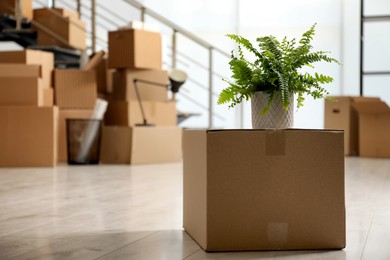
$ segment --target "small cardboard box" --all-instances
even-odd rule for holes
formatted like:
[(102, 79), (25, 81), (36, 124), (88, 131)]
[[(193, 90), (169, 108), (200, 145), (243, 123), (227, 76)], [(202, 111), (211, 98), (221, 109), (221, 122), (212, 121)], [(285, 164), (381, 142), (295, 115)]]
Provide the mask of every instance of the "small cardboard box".
[(67, 142), (66, 123), (66, 119), (88, 119), (92, 117), (93, 110), (61, 110), (59, 111), (58, 126), (58, 161), (61, 162), (67, 162)]
[(6, 105), (39, 106), (45, 106), (44, 93), (44, 89), (42, 85), (42, 81), (40, 78), (20, 77), (0, 77), (0, 105)]
[(79, 14), (76, 12), (72, 10), (64, 8), (49, 8), (51, 9), (46, 8), (43, 8), (39, 9), (34, 9), (33, 14), (34, 20), (36, 20), (42, 17), (50, 17), (55, 15), (55, 13), (59, 15), (60, 16), (73, 19), (74, 20), (78, 20), (79, 18)]
[[(114, 73), (113, 78), (113, 96), (115, 100), (129, 101), (133, 100), (138, 101), (134, 84), (134, 80), (141, 80), (137, 84), (136, 82), (140, 97), (141, 101), (151, 101), (168, 102), (168, 75), (166, 71), (160, 70), (121, 70)], [(161, 85), (156, 85), (152, 83), (160, 84)]]
[[(19, 0), (1, 0), (0, 5), (0, 13), (3, 13), (12, 15), (17, 16), (17, 1)], [(33, 11), (32, 4), (32, 0), (21, 0), (22, 8), (22, 16), (25, 18), (32, 19), (33, 17)]]
[(286, 130), (276, 130), (184, 130), (183, 137), (184, 227), (187, 233), (206, 251), (280, 250), (323, 249), (340, 249), (345, 247), (345, 215), (343, 131), (290, 129)]
[(42, 107), (20, 106), (11, 107), (5, 106), (0, 106), (0, 166), (5, 167), (22, 167), (45, 166), (55, 166), (57, 162), (57, 123), (58, 109), (55, 107)]
[[(54, 57), (53, 53), (41, 51), (33, 50), (27, 50), (23, 51), (0, 51), (0, 63), (19, 63), (33, 65), (41, 65), (41, 70), (43, 85), (44, 88), (53, 87), (53, 80), (52, 75), (54, 67)], [(26, 72), (26, 68), (22, 70), (22, 74)]]
[(365, 157), (369, 157), (390, 158), (390, 109), (388, 105), (384, 102), (377, 98), (375, 102), (362, 102), (354, 103), (354, 106), (358, 112), (359, 116), (359, 144), (360, 156)]
[(95, 71), (86, 71), (71, 69), (56, 69), (54, 73), (55, 82), (55, 104), (61, 109), (93, 109), (95, 105), (97, 98), (97, 93), (96, 76)]
[(182, 158), (181, 145), (182, 130), (178, 127), (134, 127), (112, 126), (105, 126), (103, 129), (101, 149), (100, 160), (102, 163), (111, 164), (136, 164), (159, 163), (167, 163), (180, 162)]
[[(71, 47), (76, 49), (85, 50), (86, 48), (86, 23), (78, 19), (77, 14), (69, 14), (69, 11), (64, 12), (66, 16), (59, 16), (47, 9), (39, 9), (34, 11), (34, 20), (38, 23), (45, 27), (49, 30), (57, 34), (66, 41), (66, 44), (54, 38), (39, 28), (38, 27), (34, 28), (38, 31), (38, 36), (37, 41), (38, 45), (55, 45), (63, 47)], [(61, 14), (61, 11), (56, 13)]]
[(112, 68), (146, 69), (156, 69), (161, 70), (162, 66), (162, 42), (160, 33), (156, 32), (134, 29), (125, 29), (121, 30), (109, 32), (109, 67)]
[(353, 106), (354, 103), (359, 102), (369, 102), (378, 100), (378, 98), (363, 97), (351, 96), (332, 96), (333, 101), (329, 100), (325, 100), (325, 116), (324, 127), (327, 129), (339, 129), (344, 130), (344, 150), (345, 155), (359, 155), (359, 123), (358, 116), (357, 112)]
[[(110, 125), (133, 126), (137, 124), (142, 124), (143, 120), (139, 102), (133, 101), (129, 102), (123, 101), (115, 101), (109, 103), (105, 116), (105, 124)], [(148, 123), (157, 125), (158, 126), (176, 126), (177, 124), (176, 103), (172, 102), (152, 102), (146, 101), (142, 103), (143, 109)]]

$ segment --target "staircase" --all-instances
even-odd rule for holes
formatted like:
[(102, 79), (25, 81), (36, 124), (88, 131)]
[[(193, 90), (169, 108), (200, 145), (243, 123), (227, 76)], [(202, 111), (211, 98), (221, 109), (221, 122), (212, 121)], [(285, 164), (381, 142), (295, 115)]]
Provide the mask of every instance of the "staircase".
[[(163, 62), (166, 69), (179, 67), (187, 72), (189, 78), (185, 85), (178, 94), (178, 110), (189, 111), (193, 113), (182, 113), (181, 120), (193, 115), (198, 122), (196, 126), (201, 125), (206, 128), (223, 127), (225, 119), (220, 113), (215, 112), (215, 105), (218, 94), (214, 89), (214, 80), (220, 82), (221, 78), (226, 77), (215, 72), (213, 68), (215, 56), (224, 59), (226, 64), (231, 56), (222, 50), (165, 18), (134, 0), (119, 0), (133, 11), (133, 17), (122, 17), (110, 10), (105, 0), (90, 0), (86, 1), (74, 0), (52, 0), (52, 7), (41, 0), (33, 0), (35, 8), (63, 7), (79, 12), (80, 16), (88, 25), (87, 34), (88, 54), (101, 50), (108, 51), (108, 42), (107, 37), (108, 31), (116, 30), (118, 27), (125, 26), (132, 20), (143, 20), (150, 19), (168, 29), (165, 35), (171, 40), (166, 46), (167, 59)], [(18, 17), (7, 15), (0, 15), (0, 41), (13, 41), (25, 48), (29, 48), (50, 51), (55, 53), (56, 67), (65, 68), (79, 68), (82, 51), (69, 48), (54, 46), (37, 46), (36, 41), (37, 33), (30, 29), (34, 22), (22, 18), (18, 30)], [(178, 50), (178, 37), (183, 38), (204, 49), (208, 57), (207, 62), (201, 62), (195, 57), (191, 57), (191, 51), (185, 52)], [(207, 74), (200, 81), (199, 77), (191, 75)]]

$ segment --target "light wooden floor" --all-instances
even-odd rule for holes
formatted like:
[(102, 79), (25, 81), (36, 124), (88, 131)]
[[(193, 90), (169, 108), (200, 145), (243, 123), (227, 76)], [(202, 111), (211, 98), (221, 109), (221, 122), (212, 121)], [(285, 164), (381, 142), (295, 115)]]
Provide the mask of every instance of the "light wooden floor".
[(295, 259), (390, 259), (390, 160), (349, 158), (346, 161), (347, 239), (347, 249), (336, 251), (249, 252), (241, 253), (205, 253), (182, 229), (182, 164), (132, 166), (69, 167), (64, 165), (53, 169), (0, 169), (0, 259), (164, 259)]

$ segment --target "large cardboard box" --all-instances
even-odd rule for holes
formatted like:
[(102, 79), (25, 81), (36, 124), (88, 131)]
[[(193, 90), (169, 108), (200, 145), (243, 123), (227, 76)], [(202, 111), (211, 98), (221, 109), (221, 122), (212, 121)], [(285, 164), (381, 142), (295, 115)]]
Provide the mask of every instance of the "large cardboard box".
[(345, 155), (359, 155), (359, 125), (358, 114), (356, 110), (353, 106), (356, 102), (370, 102), (380, 100), (377, 98), (366, 97), (350, 96), (332, 96), (330, 101), (329, 99), (325, 100), (325, 116), (324, 127), (327, 129), (339, 129), (344, 130), (344, 151)]
[[(41, 65), (41, 70), (43, 85), (43, 87), (47, 88), (53, 86), (53, 80), (52, 75), (54, 67), (54, 57), (53, 53), (41, 51), (33, 50), (27, 50), (23, 51), (0, 51), (0, 63), (18, 63), (34, 65)], [(26, 72), (26, 69), (21, 70)]]
[[(37, 39), (38, 45), (55, 45), (65, 47), (71, 47), (76, 49), (85, 50), (86, 48), (86, 23), (78, 19), (77, 14), (69, 14), (69, 11), (63, 12), (57, 12), (57, 15), (48, 9), (39, 9), (34, 11), (34, 19), (35, 21), (49, 30), (57, 34), (66, 41), (66, 44), (56, 39), (44, 31), (37, 27), (35, 28), (38, 32), (38, 37)], [(65, 16), (58, 15), (64, 12)]]
[(162, 48), (161, 33), (144, 30), (132, 29), (124, 29), (121, 30), (109, 32), (109, 67), (112, 68), (146, 69), (156, 69), (160, 70), (162, 66)]
[(55, 82), (55, 104), (61, 109), (93, 109), (96, 103), (97, 97), (97, 91), (96, 78), (95, 71), (87, 71), (72, 69), (56, 69), (54, 73)]
[(92, 117), (93, 110), (61, 110), (59, 111), (58, 126), (58, 161), (61, 162), (67, 162), (67, 142), (66, 123), (66, 119), (88, 119)]
[[(0, 3), (0, 13), (3, 13), (12, 15), (17, 16), (17, 1), (19, 0), (1, 0)], [(21, 7), (22, 12), (22, 16), (25, 18), (32, 19), (33, 15), (32, 0), (21, 0), (22, 8)]]
[[(137, 100), (136, 92), (134, 84), (134, 80), (140, 80), (136, 83), (139, 93), (141, 101), (151, 101), (168, 102), (168, 81), (169, 81), (167, 72), (162, 70), (121, 70), (114, 73), (113, 78), (113, 96), (115, 100), (122, 100), (126, 101)], [(159, 84), (155, 85), (154, 83)]]
[(0, 105), (9, 105), (40, 106), (45, 106), (44, 90), (41, 78), (19, 77), (0, 77)]
[[(124, 101), (115, 101), (109, 103), (107, 110), (105, 114), (105, 125), (111, 125), (134, 126), (134, 125), (143, 123), (143, 119), (140, 107), (139, 102), (135, 101), (128, 102)], [(142, 103), (143, 109), (148, 123), (157, 125), (158, 126), (177, 126), (176, 102), (152, 102), (146, 101)]]
[(113, 164), (136, 164), (159, 163), (171, 163), (181, 161), (182, 157), (181, 143), (182, 135), (182, 130), (178, 127), (134, 127), (112, 126), (105, 126), (103, 129), (101, 149), (100, 160), (102, 163)]
[(358, 112), (359, 116), (359, 144), (360, 156), (365, 157), (369, 157), (390, 158), (390, 109), (388, 105), (384, 102), (379, 99), (374, 102), (359, 102), (354, 104), (354, 106)]
[(58, 109), (55, 107), (43, 107), (21, 106), (7, 107), (9, 106), (0, 106), (0, 166), (5, 167), (17, 167), (48, 166), (55, 166), (57, 162), (57, 123)]
[(345, 212), (343, 131), (290, 129), (286, 130), (183, 130), (184, 204), (184, 229), (206, 251), (274, 250), (327, 249), (340, 249), (345, 247)]

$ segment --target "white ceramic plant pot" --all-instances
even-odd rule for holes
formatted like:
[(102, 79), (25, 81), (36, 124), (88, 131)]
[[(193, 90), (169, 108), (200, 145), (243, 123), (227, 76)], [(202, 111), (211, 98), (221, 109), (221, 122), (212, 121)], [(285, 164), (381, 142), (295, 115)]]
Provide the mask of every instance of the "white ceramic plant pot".
[(290, 104), (289, 109), (285, 110), (281, 102), (281, 97), (279, 93), (276, 94), (271, 104), (268, 112), (264, 116), (259, 114), (268, 102), (268, 95), (266, 92), (258, 91), (251, 95), (252, 121), (252, 129), (277, 128), (281, 129), (293, 127), (294, 119), (294, 94), (290, 95)]

